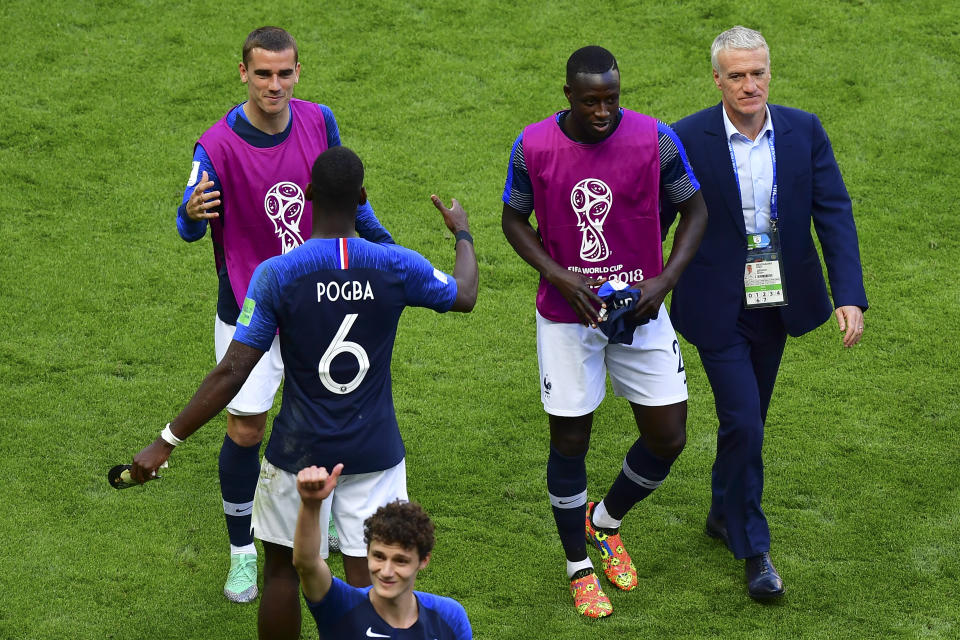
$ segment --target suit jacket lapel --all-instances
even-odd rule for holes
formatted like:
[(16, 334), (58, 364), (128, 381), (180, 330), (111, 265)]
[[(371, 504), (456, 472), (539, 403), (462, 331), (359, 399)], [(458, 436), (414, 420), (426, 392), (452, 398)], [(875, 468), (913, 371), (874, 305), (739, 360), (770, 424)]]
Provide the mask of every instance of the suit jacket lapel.
[(722, 109), (722, 102), (713, 108), (709, 114), (709, 120), (704, 130), (706, 134), (706, 151), (710, 160), (708, 164), (710, 175), (703, 181), (716, 185), (728, 214), (732, 217), (734, 223), (745, 237), (746, 232), (743, 217), (742, 204), (738, 185), (731, 161), (729, 147), (723, 122)]

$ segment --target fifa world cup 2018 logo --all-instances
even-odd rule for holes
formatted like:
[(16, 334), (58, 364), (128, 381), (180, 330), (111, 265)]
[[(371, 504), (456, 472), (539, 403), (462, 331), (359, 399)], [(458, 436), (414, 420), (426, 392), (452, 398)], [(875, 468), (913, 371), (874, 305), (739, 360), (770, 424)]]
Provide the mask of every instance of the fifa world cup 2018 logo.
[(573, 187), (570, 197), (572, 207), (577, 216), (578, 226), (583, 232), (580, 253), (581, 259), (592, 262), (598, 262), (607, 259), (611, 253), (603, 232), (603, 224), (612, 206), (612, 191), (608, 185), (601, 180), (594, 178), (587, 178), (579, 182)]
[(303, 239), (300, 233), (300, 223), (305, 203), (304, 193), (298, 185), (292, 182), (278, 182), (267, 191), (264, 202), (265, 212), (274, 224), (274, 229), (282, 244), (282, 253), (287, 253), (303, 243)]

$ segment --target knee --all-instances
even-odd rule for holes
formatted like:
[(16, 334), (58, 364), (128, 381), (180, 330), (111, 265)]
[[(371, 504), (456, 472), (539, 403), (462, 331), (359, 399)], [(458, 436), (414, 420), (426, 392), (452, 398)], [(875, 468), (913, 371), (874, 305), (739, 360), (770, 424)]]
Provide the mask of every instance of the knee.
[(670, 405), (649, 407), (633, 404), (634, 415), (645, 447), (653, 454), (665, 460), (671, 461), (677, 458), (685, 447), (686, 441), (686, 430), (687, 408), (686, 401)]
[(665, 460), (675, 460), (682, 452), (686, 444), (686, 432), (684, 428), (680, 428), (655, 439), (651, 439), (647, 440), (646, 444), (649, 450), (655, 455)]
[(277, 580), (299, 584), (299, 576), (293, 563), (292, 549), (283, 546), (264, 542), (265, 557), (264, 566), (264, 582)]
[(357, 587), (364, 587), (371, 585), (371, 578), (366, 557), (360, 557), (344, 555), (342, 557), (346, 582), (352, 586)]
[(227, 433), (231, 440), (239, 446), (244, 447), (249, 447), (259, 444), (262, 440), (265, 432), (266, 418), (266, 414), (259, 414), (251, 416), (241, 416), (228, 413), (227, 424)]
[(743, 414), (731, 417), (720, 422), (718, 437), (718, 448), (727, 449), (735, 449), (747, 455), (758, 455), (762, 448), (764, 431), (764, 425), (758, 414), (751, 412), (744, 412)]
[(642, 438), (649, 451), (660, 458), (671, 461), (677, 458), (683, 450), (686, 444), (686, 414), (685, 407), (681, 411), (678, 407), (671, 411), (664, 411), (659, 413), (656, 428), (647, 429), (642, 431)]
[(577, 457), (585, 455), (589, 446), (589, 435), (569, 433), (561, 435), (554, 435), (551, 439), (551, 446), (560, 454), (567, 457)]
[(559, 454), (569, 457), (576, 457), (583, 456), (588, 452), (592, 422), (592, 413), (585, 416), (569, 418), (550, 415), (550, 444)]
[(687, 439), (685, 428), (680, 430), (667, 444), (667, 454), (672, 459), (677, 459), (685, 447)]

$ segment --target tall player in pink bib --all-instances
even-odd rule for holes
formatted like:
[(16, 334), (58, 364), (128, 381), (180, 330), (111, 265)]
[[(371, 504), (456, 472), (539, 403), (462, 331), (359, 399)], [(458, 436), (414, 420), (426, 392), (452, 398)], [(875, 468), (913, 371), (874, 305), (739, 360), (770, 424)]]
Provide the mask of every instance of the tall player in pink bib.
[[(605, 576), (618, 588), (628, 592), (638, 586), (637, 572), (618, 531), (627, 512), (660, 485), (685, 444), (686, 380), (678, 340), (662, 303), (696, 250), (706, 225), (707, 209), (679, 141), (666, 124), (619, 106), (620, 76), (616, 58), (602, 47), (590, 46), (575, 51), (567, 62), (565, 93), (571, 107), (525, 128), (514, 144), (503, 196), (502, 230), (518, 254), (541, 274), (537, 300), (537, 343), (542, 403), (549, 418), (551, 442), (547, 466), (547, 487), (566, 561), (571, 593), (579, 614), (597, 618), (612, 613), (611, 601), (602, 591), (586, 548), (587, 541), (599, 550)], [(594, 412), (604, 398), (607, 373), (616, 394), (630, 401), (640, 436), (626, 454), (619, 476), (600, 503), (587, 502), (586, 459)], [(601, 316), (602, 301), (595, 291), (605, 281), (628, 284), (640, 296), (626, 316), (628, 338), (623, 339), (623, 314), (615, 338)], [(663, 264), (659, 218), (660, 198), (674, 205), (681, 215), (668, 263)], [(530, 224), (530, 213), (535, 213), (537, 229)]]

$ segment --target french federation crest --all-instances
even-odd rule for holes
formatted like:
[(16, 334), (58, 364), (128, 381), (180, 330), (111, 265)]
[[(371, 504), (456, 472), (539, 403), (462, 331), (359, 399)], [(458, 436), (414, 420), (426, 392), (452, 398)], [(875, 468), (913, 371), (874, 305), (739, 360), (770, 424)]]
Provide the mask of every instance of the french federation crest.
[(608, 185), (601, 180), (594, 178), (586, 178), (577, 183), (573, 188), (570, 195), (571, 205), (578, 219), (578, 226), (582, 232), (582, 238), (580, 252), (581, 259), (591, 262), (599, 262), (605, 260), (612, 254), (603, 233), (603, 224), (612, 206), (612, 191)]
[(283, 181), (276, 184), (267, 191), (264, 202), (265, 212), (274, 224), (274, 230), (282, 244), (282, 253), (287, 253), (303, 243), (303, 239), (300, 233), (300, 223), (305, 204), (304, 194), (299, 185), (292, 182)]

